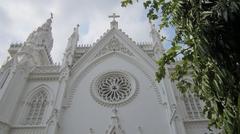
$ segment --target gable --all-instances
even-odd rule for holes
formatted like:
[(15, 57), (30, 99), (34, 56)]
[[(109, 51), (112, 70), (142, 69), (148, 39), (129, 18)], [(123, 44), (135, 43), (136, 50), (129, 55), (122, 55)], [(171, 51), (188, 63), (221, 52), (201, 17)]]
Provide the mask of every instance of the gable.
[(78, 60), (75, 64), (72, 69), (73, 74), (74, 73), (80, 68), (86, 64), (104, 55), (112, 52), (116, 52), (120, 53), (133, 57), (137, 60), (143, 63), (144, 63), (150, 68), (154, 70), (156, 70), (156, 65), (152, 58), (151, 58), (142, 50), (138, 47), (136, 43), (123, 32), (119, 29), (116, 29), (114, 28), (106, 32), (93, 46), (87, 53), (83, 55), (83, 57)]
[[(119, 57), (125, 61), (132, 64), (137, 68), (140, 69), (143, 74), (145, 74), (154, 84), (155, 77), (156, 65), (154, 61), (142, 50), (125, 34), (121, 31), (117, 29), (112, 29), (109, 31), (99, 40), (97, 42), (89, 51), (80, 58), (72, 68), (68, 85), (68, 89), (66, 92), (66, 104), (65, 102), (66, 107), (70, 106), (73, 97), (74, 91), (75, 93), (77, 83), (79, 83), (80, 79), (84, 78), (87, 73), (93, 68), (100, 63), (104, 62), (107, 59), (111, 57), (115, 57), (115, 56)], [(106, 67), (110, 65), (110, 66), (115, 63), (107, 63)]]

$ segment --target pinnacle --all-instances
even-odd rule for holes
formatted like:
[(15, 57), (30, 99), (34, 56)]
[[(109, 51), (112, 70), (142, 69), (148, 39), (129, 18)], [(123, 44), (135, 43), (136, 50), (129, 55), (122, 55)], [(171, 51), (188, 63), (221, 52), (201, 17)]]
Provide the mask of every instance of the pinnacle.
[(38, 46), (39, 45), (44, 45), (47, 49), (48, 52), (50, 52), (52, 48), (53, 44), (53, 40), (51, 31), (52, 29), (51, 25), (52, 23), (53, 15), (51, 12), (51, 15), (49, 19), (47, 19), (47, 21), (30, 34), (27, 39), (26, 42), (30, 44)]

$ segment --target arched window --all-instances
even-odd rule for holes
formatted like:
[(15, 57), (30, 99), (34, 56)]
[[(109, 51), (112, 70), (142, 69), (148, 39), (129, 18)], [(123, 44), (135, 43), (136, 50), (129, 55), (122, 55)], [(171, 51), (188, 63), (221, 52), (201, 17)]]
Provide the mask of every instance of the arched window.
[(30, 99), (27, 103), (28, 108), (27, 109), (27, 113), (25, 119), (25, 123), (23, 124), (28, 125), (40, 125), (42, 123), (45, 111), (46, 111), (46, 107), (48, 102), (48, 95), (46, 91), (42, 89), (39, 90), (41, 91), (37, 91)]
[(184, 99), (184, 102), (186, 107), (186, 111), (189, 119), (199, 119), (204, 118), (202, 110), (202, 108), (199, 97), (198, 97), (191, 93), (187, 93), (183, 95)]

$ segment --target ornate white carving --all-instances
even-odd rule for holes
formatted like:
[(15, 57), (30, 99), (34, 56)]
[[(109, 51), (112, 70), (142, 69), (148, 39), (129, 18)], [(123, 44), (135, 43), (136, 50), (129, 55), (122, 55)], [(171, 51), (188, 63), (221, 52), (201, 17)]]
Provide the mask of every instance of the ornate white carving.
[(122, 44), (121, 44), (117, 38), (113, 36), (113, 37), (108, 44), (103, 47), (96, 55), (95, 57), (98, 57), (105, 54), (109, 52), (113, 52), (118, 51), (116, 52), (121, 52), (130, 56), (134, 56), (133, 53)]
[(112, 110), (113, 114), (111, 117), (112, 121), (112, 123), (106, 131), (106, 133), (104, 134), (125, 134), (125, 132), (123, 131), (119, 122), (119, 117), (117, 115), (118, 110), (115, 108)]
[(36, 66), (32, 72), (30, 73), (36, 73), (40, 74), (47, 73), (59, 73), (60, 69), (60, 66), (54, 65), (47, 65), (45, 66)]
[(53, 39), (51, 31), (52, 29), (51, 25), (52, 21), (52, 14), (51, 17), (48, 19), (47, 20), (42, 26), (37, 28), (37, 30), (33, 31), (28, 37), (26, 41), (26, 44), (29, 45), (42, 45), (46, 46), (46, 47), (48, 51), (49, 52), (50, 52), (53, 46)]
[(31, 100), (27, 102), (28, 109), (27, 113), (28, 112), (25, 119), (24, 125), (40, 125), (42, 122), (43, 116), (45, 112), (47, 104), (48, 104), (48, 95), (46, 91), (45, 90), (41, 90), (39, 91), (35, 94), (34, 95), (31, 99)]
[(53, 109), (51, 114), (48, 120), (47, 119), (47, 124), (50, 124), (54, 122), (55, 121), (57, 121), (59, 115), (59, 111), (57, 109)]
[(33, 80), (58, 80), (58, 79), (60, 76), (60, 66), (56, 65), (47, 65), (45, 66), (36, 66), (31, 72), (28, 78), (28, 79)]
[(91, 88), (91, 94), (96, 101), (100, 104), (111, 107), (120, 105), (125, 104), (134, 98), (135, 95), (136, 97), (136, 91), (138, 90), (136, 82), (136, 80), (129, 75), (126, 75), (126, 73), (123, 73), (119, 71), (114, 71), (116, 72), (109, 72), (102, 75), (94, 80), (93, 80)]
[(105, 75), (101, 77), (97, 84), (97, 92), (101, 98), (102, 98), (107, 101), (114, 102), (118, 102), (125, 99), (125, 98), (129, 96), (132, 89), (131, 88), (131, 84), (127, 77), (119, 73), (112, 73)]
[(72, 34), (68, 39), (68, 43), (66, 48), (65, 51), (63, 61), (63, 66), (62, 64), (63, 68), (65, 66), (71, 66), (73, 64), (74, 52), (74, 51), (77, 46), (78, 40), (79, 40), (79, 36), (78, 31), (79, 25), (76, 26), (78, 27), (74, 27), (74, 30)]

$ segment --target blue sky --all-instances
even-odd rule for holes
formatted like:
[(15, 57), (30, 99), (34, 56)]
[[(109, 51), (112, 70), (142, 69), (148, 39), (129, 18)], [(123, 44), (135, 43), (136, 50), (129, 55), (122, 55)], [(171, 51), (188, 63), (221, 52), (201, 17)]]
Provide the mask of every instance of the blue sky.
[[(0, 66), (6, 61), (7, 56), (9, 56), (7, 51), (11, 43), (17, 43), (24, 42), (30, 33), (45, 22), (50, 16), (50, 12), (53, 12), (54, 16), (52, 27), (53, 27), (52, 31), (54, 40), (54, 45), (51, 54), (53, 58), (54, 62), (61, 62), (64, 50), (67, 44), (67, 40), (76, 25), (80, 24), (79, 32), (80, 36), (79, 44), (91, 44), (95, 42), (106, 30), (110, 28), (110, 21), (112, 20), (107, 17), (114, 12), (121, 16), (118, 20), (119, 24), (119, 28), (126, 32), (131, 38), (137, 42), (151, 42), (150, 33), (150, 26), (147, 19), (146, 14), (147, 11), (144, 8), (141, 1), (140, 2), (126, 8), (122, 8), (121, 5), (120, 0), (1, 0), (0, 5), (0, 52)], [(165, 30), (160, 34), (169, 36), (172, 35), (173, 31)]]

